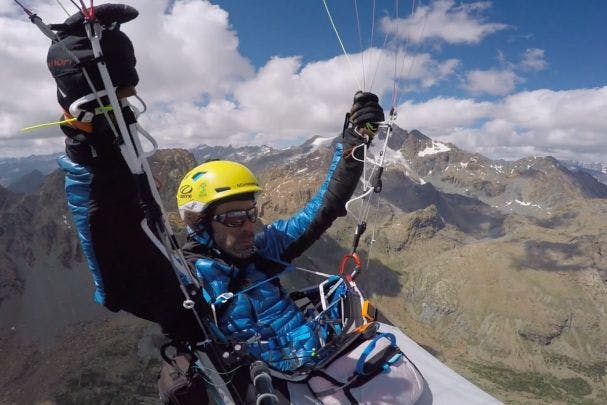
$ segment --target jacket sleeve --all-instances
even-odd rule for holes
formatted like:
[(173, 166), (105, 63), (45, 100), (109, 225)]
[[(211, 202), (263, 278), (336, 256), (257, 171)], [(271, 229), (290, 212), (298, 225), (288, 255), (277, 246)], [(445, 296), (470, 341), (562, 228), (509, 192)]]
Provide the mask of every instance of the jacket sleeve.
[[(362, 148), (353, 149), (362, 143), (362, 139), (349, 128), (344, 134), (342, 142), (337, 145), (331, 164), (324, 182), (313, 198), (308, 202), (304, 208), (288, 219), (274, 222), (257, 235), (255, 242), (258, 251), (262, 256), (278, 258), (289, 261), (299, 256), (330, 227), (336, 218), (347, 214), (345, 207), (346, 202), (350, 199), (356, 188), (363, 169), (362, 157), (363, 153)], [(357, 159), (352, 156), (353, 151)]]

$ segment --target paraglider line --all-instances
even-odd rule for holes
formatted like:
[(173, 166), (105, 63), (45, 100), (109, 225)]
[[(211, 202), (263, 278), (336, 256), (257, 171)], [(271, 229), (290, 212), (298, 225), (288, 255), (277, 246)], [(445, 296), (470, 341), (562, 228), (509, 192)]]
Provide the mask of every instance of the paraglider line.
[[(368, 91), (371, 91), (378, 71), (379, 67), (380, 66), (384, 56), (384, 52), (380, 52), (380, 56), (378, 59), (374, 72), (371, 83), (370, 90)], [(388, 31), (386, 31), (381, 49), (385, 49), (387, 43), (388, 37)]]
[[(398, 53), (395, 49), (394, 66), (393, 91), (392, 98), (392, 103), (391, 107), (394, 108), (395, 106), (397, 91), (397, 71)], [(395, 0), (395, 13), (396, 29), (396, 33), (395, 37), (398, 41), (399, 31), (399, 26), (398, 22), (399, 12), (399, 5), (398, 0)]]
[(364, 61), (364, 51), (363, 47), (362, 36), (360, 26), (359, 12), (358, 11), (357, 0), (353, 0), (353, 1), (355, 12), (357, 26), (358, 36), (361, 53), (362, 74), (363, 80), (363, 86), (362, 90), (365, 90), (366, 84), (365, 66)]
[(61, 2), (60, 0), (56, 0), (56, 2), (63, 10), (69, 17), (70, 15), (70, 14)]
[[(424, 19), (421, 30), (419, 34), (420, 40), (423, 35), (425, 28), (427, 24), (428, 14), (424, 15)], [(409, 69), (407, 73), (407, 77), (409, 77), (415, 63), (416, 57), (416, 55), (412, 57), (411, 65), (410, 63), (409, 68)], [(400, 104), (401, 100), (403, 96), (404, 92), (401, 92), (401, 93), (398, 98), (397, 105)], [(414, 12), (416, 7), (415, 0), (414, 0), (411, 14), (412, 16)], [(405, 56), (403, 56), (403, 63), (401, 67), (401, 75), (405, 65), (404, 60)], [(405, 45), (405, 49), (406, 51), (406, 47)]]
[(373, 43), (375, 26), (375, 22), (376, 4), (376, 0), (373, 0), (372, 7), (372, 12), (371, 31), (370, 45), (371, 49), (373, 47)]
[(30, 18), (35, 15), (34, 13), (29, 10), (21, 3), (17, 0), (14, 0), (27, 14)]
[(84, 12), (81, 8), (75, 1), (76, 0), (70, 0), (70, 1), (77, 9), (77, 10), (85, 16), (86, 16)]
[[(342, 41), (336, 26), (332, 17), (330, 11), (326, 2), (326, 0), (322, 0), (329, 19), (333, 29), (337, 37), (338, 41), (347, 60), (352, 70), (353, 72), (354, 70), (353, 65)], [(358, 80), (355, 76), (354, 78), (359, 89), (362, 89)]]

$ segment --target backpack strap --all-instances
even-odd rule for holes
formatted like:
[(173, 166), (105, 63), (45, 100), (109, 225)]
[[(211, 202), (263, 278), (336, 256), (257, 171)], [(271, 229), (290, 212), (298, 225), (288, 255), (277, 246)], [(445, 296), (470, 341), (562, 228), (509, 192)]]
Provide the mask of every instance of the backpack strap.
[[(351, 393), (351, 389), (359, 387), (370, 381), (376, 376), (383, 372), (389, 372), (391, 366), (401, 358), (402, 354), (401, 350), (396, 345), (396, 337), (391, 333), (380, 333), (373, 337), (359, 358), (355, 372), (344, 382), (339, 381), (321, 370), (314, 370), (312, 376), (320, 377), (332, 383), (335, 387), (319, 392), (314, 392), (319, 398), (339, 391), (343, 391), (347, 398), (353, 403), (357, 403)], [(377, 342), (383, 338), (388, 339), (390, 344), (369, 359), (369, 355), (373, 352)]]
[[(394, 352), (399, 349), (396, 345), (396, 339), (393, 333), (380, 333), (375, 336), (368, 345), (363, 352), (357, 363), (356, 369), (355, 373), (362, 376), (368, 374), (369, 374), (377, 362), (385, 357), (387, 352)], [(371, 352), (375, 349), (376, 344), (378, 340), (383, 338), (387, 338), (390, 342), (390, 346), (383, 350), (371, 359), (367, 365), (366, 362), (367, 358)], [(377, 357), (381, 354), (380, 358)]]

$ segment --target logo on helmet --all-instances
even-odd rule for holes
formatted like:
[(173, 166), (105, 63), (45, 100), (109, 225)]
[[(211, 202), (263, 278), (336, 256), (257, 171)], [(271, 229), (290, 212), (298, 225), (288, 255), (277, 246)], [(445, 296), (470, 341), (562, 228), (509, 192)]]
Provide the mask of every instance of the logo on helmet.
[(193, 189), (191, 185), (185, 185), (181, 187), (179, 191), (180, 193), (182, 198), (185, 197), (186, 197), (192, 193), (193, 191)]
[(239, 183), (235, 186), (238, 188), (250, 186), (258, 186), (258, 184), (254, 182), (250, 182), (246, 183)]

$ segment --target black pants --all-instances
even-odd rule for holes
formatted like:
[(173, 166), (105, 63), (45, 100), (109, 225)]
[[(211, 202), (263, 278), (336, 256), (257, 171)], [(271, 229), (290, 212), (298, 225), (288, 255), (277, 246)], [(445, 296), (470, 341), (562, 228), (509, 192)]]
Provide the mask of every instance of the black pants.
[[(169, 262), (142, 229), (141, 222), (144, 217), (136, 184), (116, 145), (111, 142), (110, 133), (83, 134), (66, 128), (66, 151), (71, 160), (86, 167), (92, 176), (89, 188), (88, 215), (88, 227), (92, 247), (103, 287), (105, 299), (104, 305), (113, 312), (124, 310), (136, 316), (159, 324), (170, 337), (180, 340), (198, 340), (201, 336), (201, 331), (191, 311), (183, 308), (184, 297), (177, 278)], [(88, 140), (96, 139), (94, 144)]]
[[(210, 400), (216, 396), (207, 392), (205, 386), (209, 385), (209, 378), (194, 374), (190, 374), (189, 382), (186, 383), (185, 376), (189, 374), (187, 368), (188, 361), (184, 361), (182, 356), (182, 362), (177, 361), (172, 364), (163, 362), (161, 371), (159, 377), (159, 389), (161, 398), (165, 404), (174, 405), (196, 405), (214, 403)], [(237, 404), (256, 404), (257, 394), (253, 385), (250, 379), (248, 367), (240, 367), (228, 379), (231, 386), (236, 392), (238, 397), (234, 399)], [(273, 380), (273, 386), (275, 393), (279, 399), (280, 404), (290, 404), (288, 390), (286, 382), (277, 380)], [(214, 388), (208, 388), (212, 391)]]

